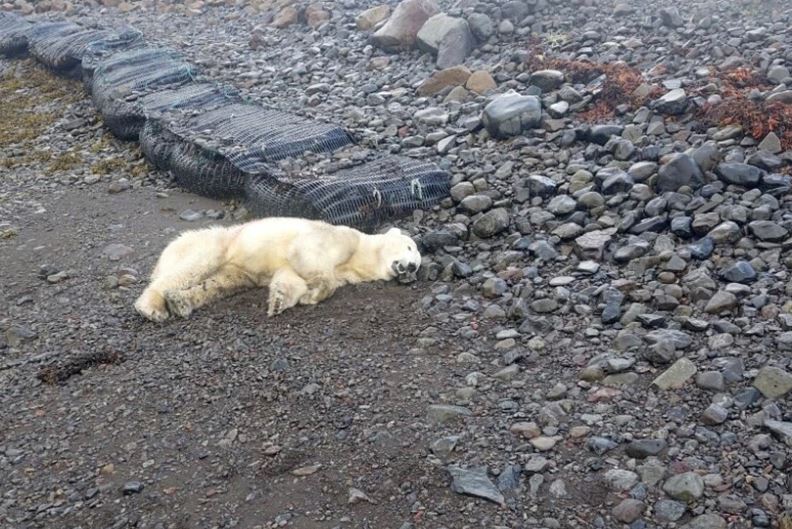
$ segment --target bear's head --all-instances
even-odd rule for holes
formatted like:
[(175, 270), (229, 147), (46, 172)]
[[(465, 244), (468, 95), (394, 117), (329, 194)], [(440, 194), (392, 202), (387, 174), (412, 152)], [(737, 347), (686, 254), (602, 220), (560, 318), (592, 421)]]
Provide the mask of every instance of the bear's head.
[(417, 272), (421, 264), (421, 256), (417, 249), (416, 243), (408, 236), (403, 234), (399, 228), (393, 228), (381, 235), (383, 243), (380, 247), (380, 256), (381, 262), (387, 266), (390, 272), (390, 279), (396, 278), (400, 283), (408, 283), (417, 280)]

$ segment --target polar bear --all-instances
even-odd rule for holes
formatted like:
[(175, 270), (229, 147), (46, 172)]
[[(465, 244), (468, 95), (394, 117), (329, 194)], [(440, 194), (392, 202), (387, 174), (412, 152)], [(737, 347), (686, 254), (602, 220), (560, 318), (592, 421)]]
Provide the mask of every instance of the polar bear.
[(315, 304), (329, 297), (341, 286), (369, 281), (396, 279), (403, 283), (414, 281), (422, 259), (415, 242), (395, 227), (383, 234), (369, 235), (352, 228), (305, 219), (272, 217), (230, 227), (215, 227), (185, 232), (169, 244), (162, 253), (152, 273), (149, 285), (133, 305), (138, 313), (150, 320), (160, 322), (172, 316), (187, 317), (196, 309), (223, 295), (248, 287), (269, 286), (268, 316), (274, 316), (298, 304)]

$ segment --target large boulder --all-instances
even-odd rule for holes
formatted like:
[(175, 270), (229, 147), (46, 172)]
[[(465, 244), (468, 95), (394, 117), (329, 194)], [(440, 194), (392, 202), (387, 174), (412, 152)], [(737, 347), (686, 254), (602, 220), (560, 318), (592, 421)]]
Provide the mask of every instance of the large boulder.
[(365, 10), (357, 16), (356, 21), (357, 28), (360, 30), (366, 31), (371, 29), (384, 20), (390, 15), (390, 7), (387, 5), (380, 5)]
[(482, 117), (482, 122), (492, 136), (498, 138), (504, 138), (518, 135), (527, 129), (536, 128), (541, 124), (542, 116), (542, 108), (540, 99), (535, 96), (523, 96), (512, 90), (496, 97), (485, 107)]
[(403, 0), (395, 9), (388, 21), (370, 37), (373, 44), (387, 51), (396, 51), (411, 48), (415, 44), (418, 33), (427, 20), (438, 12), (437, 4), (432, 0)]
[(417, 44), (419, 48), (427, 52), (437, 55), (437, 67), (446, 68), (463, 63), (474, 47), (474, 39), (466, 20), (441, 13), (431, 17), (418, 32), (417, 39)]

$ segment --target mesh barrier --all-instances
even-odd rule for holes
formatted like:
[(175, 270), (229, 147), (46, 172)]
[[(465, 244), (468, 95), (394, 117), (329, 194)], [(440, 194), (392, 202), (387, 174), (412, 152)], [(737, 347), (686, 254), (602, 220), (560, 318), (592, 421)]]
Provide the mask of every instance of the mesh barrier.
[(264, 175), (248, 180), (245, 191), (248, 209), (256, 216), (281, 216), (310, 218), (355, 227), (364, 231), (371, 231), (383, 222), (405, 216), (416, 210), (431, 207), (449, 194), (450, 175), (434, 164), (404, 157), (387, 156), (353, 168), (315, 177), (276, 177)]
[(158, 168), (171, 171), (178, 184), (194, 192), (210, 197), (225, 197), (240, 196), (244, 190), (244, 184), (250, 176), (271, 174), (276, 161), (292, 156), (301, 155), (305, 152), (330, 152), (352, 143), (352, 139), (346, 131), (336, 126), (313, 122), (300, 117), (248, 104), (233, 102), (192, 116), (185, 113), (166, 113), (158, 119), (148, 119), (140, 138), (142, 148), (148, 159)]
[(108, 38), (91, 43), (87, 46), (82, 55), (81, 65), (83, 82), (86, 90), (90, 91), (92, 84), (94, 72), (100, 64), (109, 63), (114, 56), (126, 52), (130, 52), (145, 47), (145, 42), (140, 32), (134, 29), (128, 28), (121, 32)]
[(192, 110), (199, 111), (210, 110), (228, 102), (241, 99), (235, 89), (223, 86), (219, 86), (209, 83), (189, 83), (177, 89), (169, 89), (158, 91), (134, 100), (115, 99), (107, 101), (103, 106), (102, 111), (105, 122), (118, 137), (131, 140), (137, 139), (148, 116), (159, 115), (167, 111), (179, 110), (186, 111)]
[(61, 21), (55, 22), (41, 22), (32, 24), (25, 34), (29, 51), (34, 49), (43, 43), (51, 40), (68, 36), (79, 32), (82, 28), (74, 23)]
[(188, 141), (205, 139), (206, 148), (216, 151), (231, 164), (249, 174), (265, 173), (271, 162), (301, 155), (307, 151), (319, 153), (331, 152), (354, 142), (349, 133), (340, 127), (313, 121), (294, 115), (249, 104), (233, 103), (182, 121), (171, 122), (170, 127), (174, 133)]
[(24, 54), (27, 50), (28, 43), (26, 35), (31, 26), (27, 20), (14, 14), (10, 13), (0, 12), (0, 56), (5, 56), (10, 57)]
[(245, 198), (250, 211), (257, 216), (286, 216), (318, 219), (371, 231), (381, 223), (432, 206), (449, 194), (450, 176), (434, 164), (404, 157), (388, 156), (329, 174), (287, 174), (279, 168), (279, 161), (303, 156), (306, 152), (329, 153), (355, 142), (344, 128), (243, 102), (238, 92), (230, 87), (195, 80), (194, 68), (175, 50), (148, 46), (139, 32), (129, 29), (120, 33), (84, 28), (68, 22), (30, 23), (15, 15), (0, 13), (0, 55), (22, 54), (28, 49), (37, 59), (59, 73), (82, 75), (86, 88), (91, 92), (94, 104), (112, 133), (123, 139), (139, 139), (145, 157), (158, 168), (170, 172), (181, 187), (214, 198)]
[(113, 134), (122, 139), (137, 139), (142, 125), (137, 119), (127, 120), (128, 114), (119, 110), (124, 102), (129, 102), (155, 92), (180, 86), (194, 81), (194, 73), (192, 65), (182, 60), (181, 55), (171, 50), (154, 48), (142, 48), (117, 54), (106, 61), (101, 62), (94, 72), (91, 84), (91, 90), (96, 108), (103, 116), (105, 124)]
[(179, 186), (197, 194), (220, 199), (241, 197), (244, 192), (245, 183), (249, 175), (224, 159), (217, 151), (202, 146), (200, 140), (195, 143), (187, 142), (169, 130), (162, 120), (148, 119), (140, 134), (141, 149), (149, 162), (163, 171), (170, 171), (174, 179)]
[(57, 72), (72, 77), (80, 77), (82, 58), (87, 48), (91, 45), (114, 37), (114, 33), (107, 30), (86, 29), (65, 36), (54, 35), (40, 39), (30, 46), (30, 52), (37, 60)]

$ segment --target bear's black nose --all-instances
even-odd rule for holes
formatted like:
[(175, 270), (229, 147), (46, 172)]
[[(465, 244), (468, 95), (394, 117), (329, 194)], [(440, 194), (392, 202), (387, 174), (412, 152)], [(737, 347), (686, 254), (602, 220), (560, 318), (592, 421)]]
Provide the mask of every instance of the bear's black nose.
[(415, 272), (417, 269), (417, 265), (413, 263), (409, 263), (407, 267), (408, 272)]

